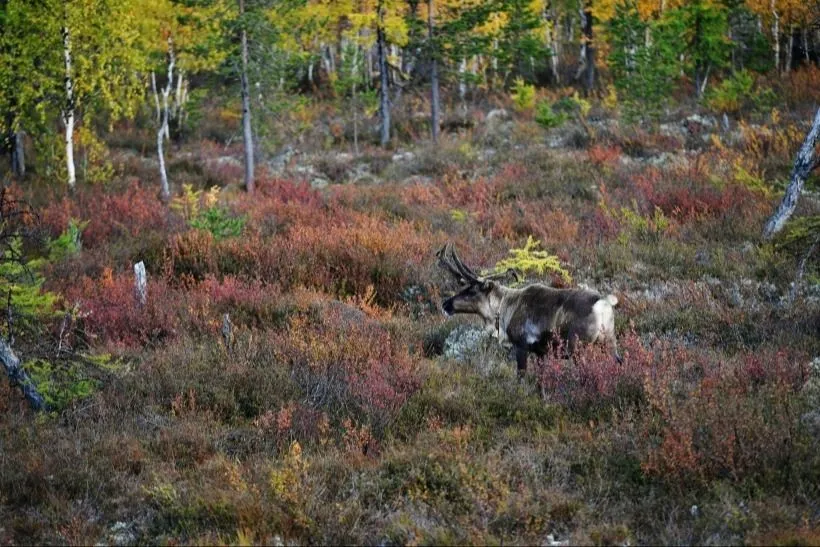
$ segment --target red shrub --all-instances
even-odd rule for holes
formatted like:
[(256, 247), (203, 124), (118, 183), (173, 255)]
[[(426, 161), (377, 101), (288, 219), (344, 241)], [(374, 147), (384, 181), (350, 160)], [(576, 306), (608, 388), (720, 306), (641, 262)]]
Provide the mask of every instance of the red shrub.
[(648, 378), (644, 385), (655, 419), (644, 423), (644, 433), (648, 445), (643, 467), (644, 471), (674, 482), (701, 481), (724, 477), (739, 480), (750, 477), (764, 478), (785, 471), (798, 441), (795, 432), (798, 399), (794, 395), (802, 386), (806, 379), (805, 358), (782, 352), (743, 353), (726, 360), (690, 355), (687, 363), (669, 363), (660, 374)]
[(144, 187), (134, 180), (124, 192), (108, 192), (100, 186), (80, 189), (74, 197), (51, 201), (41, 212), (42, 222), (54, 236), (58, 235), (66, 229), (71, 218), (90, 222), (83, 233), (83, 244), (88, 247), (94, 247), (110, 241), (119, 235), (135, 236), (153, 230), (168, 230), (171, 224), (171, 218), (166, 207), (158, 198), (156, 189)]
[(653, 353), (642, 345), (635, 333), (630, 333), (619, 341), (623, 359), (623, 363), (618, 363), (610, 348), (604, 348), (598, 345), (581, 344), (570, 363), (562, 358), (563, 347), (559, 347), (554, 354), (539, 359), (536, 370), (539, 384), (545, 397), (569, 408), (583, 413), (594, 412), (618, 402), (634, 402), (642, 398), (642, 386), (645, 374), (651, 373), (653, 365)]
[(143, 307), (137, 304), (133, 275), (114, 275), (109, 268), (100, 279), (92, 279), (85, 277), (76, 285), (65, 290), (65, 298), (69, 305), (78, 304), (84, 334), (108, 347), (115, 348), (135, 348), (176, 335), (179, 320), (179, 312), (185, 300), (173, 291), (161, 280), (149, 279), (148, 286), (147, 304)]
[(756, 215), (766, 210), (767, 204), (764, 197), (744, 186), (735, 184), (716, 185), (699, 177), (690, 178), (685, 175), (679, 178), (668, 173), (665, 175), (653, 168), (637, 175), (633, 179), (632, 186), (637, 192), (637, 202), (647, 212), (651, 212), (656, 207), (660, 208), (666, 215), (681, 222), (696, 219), (720, 217), (737, 214)]

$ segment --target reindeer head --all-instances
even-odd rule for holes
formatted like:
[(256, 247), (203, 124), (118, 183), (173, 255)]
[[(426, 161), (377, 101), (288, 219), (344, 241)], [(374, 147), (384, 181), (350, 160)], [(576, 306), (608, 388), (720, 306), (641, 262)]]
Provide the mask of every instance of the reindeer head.
[(510, 269), (503, 273), (484, 276), (480, 276), (462, 262), (455, 252), (451, 244), (447, 244), (436, 253), (440, 265), (448, 271), (459, 283), (461, 287), (457, 293), (444, 301), (442, 307), (445, 314), (450, 315), (457, 313), (472, 313), (480, 315), (487, 321), (493, 320), (496, 313), (493, 309), (493, 295), (501, 285), (497, 282), (512, 273), (518, 281), (518, 276), (515, 271)]

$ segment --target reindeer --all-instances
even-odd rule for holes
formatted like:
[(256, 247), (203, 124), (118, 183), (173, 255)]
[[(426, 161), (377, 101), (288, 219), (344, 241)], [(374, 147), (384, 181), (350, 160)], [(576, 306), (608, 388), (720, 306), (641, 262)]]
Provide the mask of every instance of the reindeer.
[(614, 328), (614, 307), (619, 302), (614, 295), (603, 296), (595, 291), (582, 289), (557, 289), (538, 283), (518, 289), (503, 285), (498, 281), (512, 274), (518, 280), (515, 270), (481, 277), (459, 259), (450, 243), (436, 253), (440, 264), (450, 272), (462, 286), (458, 293), (444, 301), (442, 306), (445, 314), (468, 313), (480, 315), (485, 325), (502, 344), (510, 344), (514, 347), (519, 376), (526, 372), (528, 353), (543, 355), (562, 340), (566, 345), (567, 356), (572, 356), (578, 341), (611, 343), (615, 358), (619, 363), (623, 361), (618, 353)]

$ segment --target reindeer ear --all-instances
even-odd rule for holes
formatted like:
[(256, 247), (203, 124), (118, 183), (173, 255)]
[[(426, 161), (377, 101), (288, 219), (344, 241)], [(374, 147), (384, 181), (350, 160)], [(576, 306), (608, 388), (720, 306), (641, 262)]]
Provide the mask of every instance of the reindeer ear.
[(481, 283), (480, 288), (483, 292), (488, 292), (494, 289), (496, 284), (494, 281), (490, 280), (486, 280)]

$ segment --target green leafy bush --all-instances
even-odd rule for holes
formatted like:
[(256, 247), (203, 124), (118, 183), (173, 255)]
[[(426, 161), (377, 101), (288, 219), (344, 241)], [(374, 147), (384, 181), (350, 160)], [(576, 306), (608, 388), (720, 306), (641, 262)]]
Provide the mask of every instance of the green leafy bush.
[(192, 227), (210, 232), (216, 240), (225, 239), (241, 235), (246, 222), (246, 217), (231, 217), (229, 212), (222, 207), (214, 206), (203, 211), (189, 222)]
[(736, 113), (744, 108), (751, 107), (757, 109), (764, 109), (772, 105), (775, 99), (773, 92), (770, 88), (758, 88), (755, 84), (755, 78), (751, 72), (745, 69), (736, 72), (712, 90), (707, 99), (708, 106), (715, 110), (730, 113)]
[(527, 83), (521, 78), (517, 78), (514, 83), (513, 90), (511, 97), (514, 103), (515, 109), (522, 112), (532, 110), (535, 106), (536, 97), (535, 86)]
[(44, 397), (49, 408), (58, 411), (66, 407), (75, 401), (90, 397), (98, 388), (100, 383), (97, 379), (88, 378), (77, 364), (72, 364), (64, 366), (57, 366), (50, 362), (42, 359), (34, 359), (25, 363), (24, 367), (28, 372), (37, 387), (38, 392)]
[(28, 260), (23, 258), (22, 247), (22, 238), (18, 236), (11, 239), (0, 261), (0, 295), (5, 301), (9, 294), (14, 314), (26, 319), (50, 315), (53, 311), (59, 295), (41, 289), (45, 280), (38, 270), (42, 263), (42, 259)]
[(536, 103), (535, 121), (540, 125), (548, 129), (560, 127), (566, 122), (568, 115), (563, 112), (555, 112), (551, 104), (547, 100), (543, 100)]
[(50, 260), (61, 260), (69, 256), (77, 254), (82, 248), (82, 240), (81, 238), (83, 230), (88, 226), (89, 221), (80, 221), (74, 218), (70, 218), (68, 228), (57, 238), (52, 240), (48, 243), (49, 257)]

